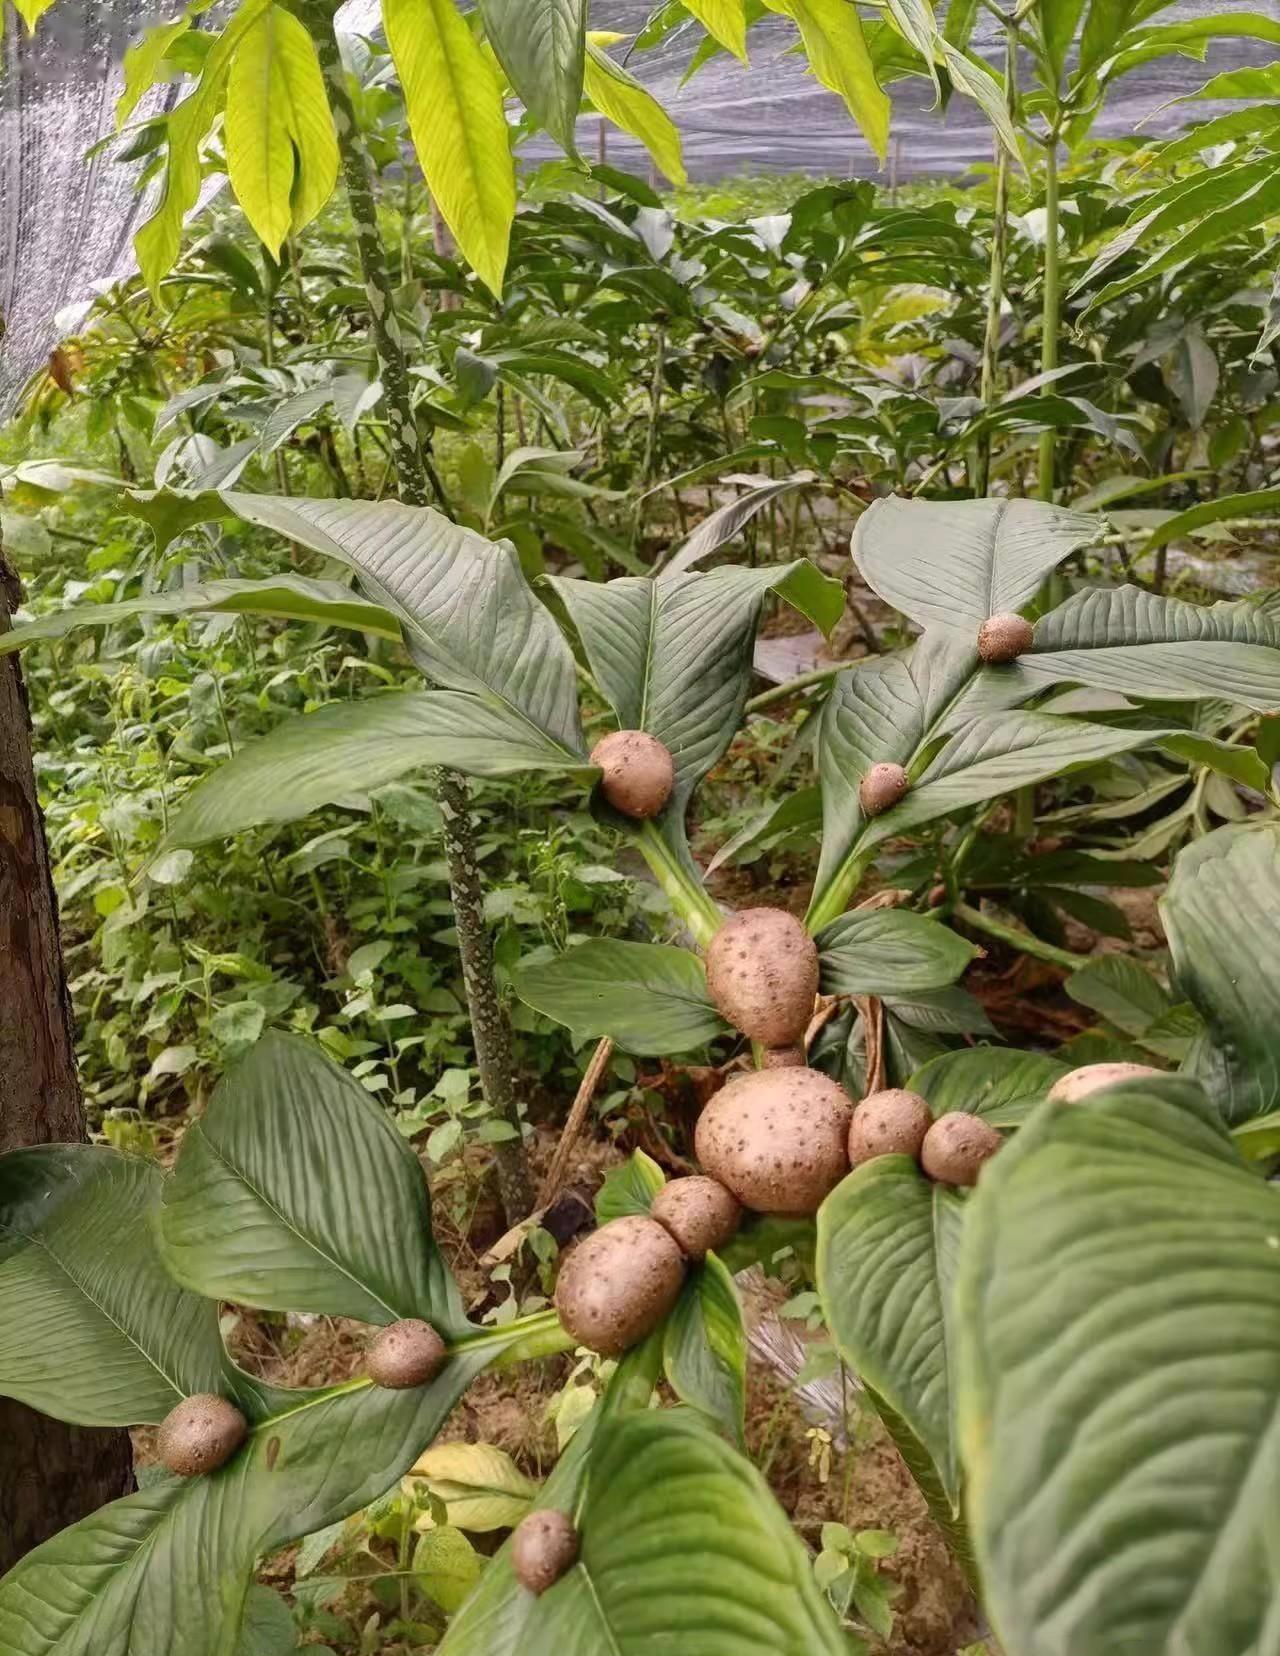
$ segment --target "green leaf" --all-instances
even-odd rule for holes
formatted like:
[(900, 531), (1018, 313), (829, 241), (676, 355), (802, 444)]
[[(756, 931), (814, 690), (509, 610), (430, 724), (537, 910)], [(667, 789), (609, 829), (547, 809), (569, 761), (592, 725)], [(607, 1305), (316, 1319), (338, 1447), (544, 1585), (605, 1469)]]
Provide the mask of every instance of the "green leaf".
[(1000, 140), (1015, 160), (1020, 160), (1021, 153), (1016, 129), (1010, 117), (1003, 78), (997, 75), (983, 59), (961, 50), (944, 38), (938, 42), (949, 77), (958, 89), (976, 101), (987, 116)]
[(744, 64), (748, 64), (746, 45), (746, 8), (743, 0), (685, 0), (686, 8), (702, 25), (710, 36)]
[(1024, 1053), (997, 1047), (979, 1047), (940, 1055), (926, 1063), (909, 1078), (908, 1086), (926, 1099), (936, 1116), (957, 1110), (982, 1116), (995, 1126), (1018, 1125), (1069, 1066), (1059, 1060), (1037, 1053)]
[(155, 855), (160, 856), (179, 846), (196, 846), (258, 826), (296, 820), (327, 804), (346, 802), (363, 809), (366, 794), (415, 770), (441, 765), (459, 768), (472, 775), (507, 776), (540, 770), (594, 773), (528, 724), (475, 696), (449, 691), (382, 694), (349, 703), (332, 703), (315, 712), (296, 716), (240, 750), (188, 793)]
[(585, 86), (587, 94), (595, 108), (622, 130), (637, 138), (649, 152), (660, 169), (673, 184), (684, 184), (686, 179), (679, 132), (662, 107), (641, 84), (594, 43), (588, 39), (585, 63)]
[(954, 1511), (959, 1511), (960, 1476), (952, 1437), (949, 1344), (952, 1337), (949, 1305), (964, 1207), (956, 1191), (928, 1180), (910, 1157), (885, 1155), (856, 1168), (824, 1202), (818, 1216), (817, 1281), (826, 1317), (839, 1350), (871, 1390), (904, 1422), (928, 1456)]
[(480, 10), (487, 38), (511, 84), (532, 117), (571, 156), (577, 155), (575, 127), (583, 95), (588, 0), (480, 0)]
[(668, 1381), (679, 1400), (699, 1410), (735, 1447), (744, 1448), (747, 1341), (742, 1309), (732, 1275), (713, 1252), (691, 1267), (676, 1305), (666, 1325), (664, 1337), (664, 1365)]
[(1173, 1001), (1153, 975), (1134, 959), (1120, 955), (1107, 955), (1091, 961), (1067, 979), (1063, 987), (1074, 1001), (1089, 1008), (1125, 1034), (1137, 1037), (1172, 1010)]
[(590, 939), (551, 959), (518, 964), (512, 971), (513, 988), (522, 1001), (569, 1028), (574, 1044), (607, 1034), (626, 1050), (645, 1055), (664, 1055), (702, 1047), (727, 1030), (711, 1003), (701, 962), (691, 951), (678, 947), (599, 938)]
[(123, 88), (115, 108), (115, 128), (118, 133), (124, 126), (153, 82), (170, 47), (191, 28), (194, 19), (192, 9), (187, 9), (180, 18), (148, 29), (141, 40), (125, 49), (123, 63)]
[(1068, 54), (1074, 39), (1088, 0), (1040, 0), (1035, 15), (1049, 72), (1048, 85), (1056, 93), (1065, 68)]
[(1107, 1090), (1081, 1107), (1046, 1106), (987, 1167), (967, 1215), (957, 1291), (959, 1425), (984, 1596), (1001, 1647), (1026, 1656), (1117, 1656), (1120, 1651), (1205, 1656), (1265, 1649), (1274, 1620), (1280, 1544), (1273, 1520), (1280, 1386), (1280, 1213), (1275, 1192), (1245, 1168), (1199, 1087), (1173, 1078)]
[(112, 627), (134, 617), (191, 613), (255, 614), (347, 628), (397, 640), (402, 634), (397, 618), (378, 605), (366, 603), (340, 582), (285, 575), (258, 580), (232, 579), (98, 605), (77, 605), (43, 614), (34, 621), (0, 635), (0, 656), (39, 641), (63, 637), (82, 628)]
[(956, 981), (979, 950), (937, 921), (922, 915), (894, 909), (866, 909), (851, 912), (824, 929), (817, 940), (820, 953), (822, 993), (841, 995), (905, 996), (945, 988)]
[(511, 545), (494, 543), (427, 508), (406, 507), (395, 502), (293, 499), (228, 492), (223, 497), (230, 512), (356, 569), (365, 591), (401, 616), (416, 663), (431, 679), (449, 689), (472, 691), (527, 722), (571, 754), (583, 753), (573, 656), (553, 620), (531, 593)]
[(1280, 507), (1280, 488), (1270, 488), (1232, 495), (1221, 496), (1176, 514), (1154, 529), (1141, 549), (1144, 556), (1164, 545), (1209, 524), (1230, 521)]
[(381, 17), (401, 84), (414, 144), (427, 186), (467, 259), (492, 292), (501, 298), (516, 200), (514, 165), (500, 82), (452, 0), (383, 0)]
[(1280, 824), (1265, 822), (1228, 826), (1188, 845), (1179, 855), (1160, 907), (1171, 953), (1172, 974), (1179, 992), (1192, 1002), (1206, 1022), (1211, 1042), (1222, 1056), (1211, 1092), (1227, 1123), (1235, 1127), (1280, 1107), (1280, 960)]
[(379, 1105), (314, 1042), (300, 1037), (269, 1033), (223, 1078), (203, 1116), (187, 1128), (172, 1180), (165, 1187), (157, 1221), (164, 1261), (176, 1279), (206, 1296), (276, 1310), (313, 1311), (383, 1325), (404, 1317), (423, 1317), (448, 1337), (467, 1329), (455, 1288), (432, 1238), (429, 1196), (420, 1163)]
[(870, 585), (885, 601), (923, 627), (942, 629), (974, 638), (983, 621), (996, 614), (1017, 611), (1032, 600), (1044, 578), (1066, 558), (1090, 543), (1100, 533), (1098, 520), (1043, 503), (1023, 499), (934, 502), (889, 497), (874, 503), (858, 520), (853, 547), (855, 562)]
[(156, 1251), (150, 1222), (164, 1179), (154, 1164), (99, 1147), (51, 1145), (0, 1156), (0, 1393), (58, 1418), (82, 1425), (129, 1425), (159, 1422), (186, 1394), (222, 1390), (223, 1353), (214, 1305), (180, 1289), (166, 1272)]
[(880, 85), (857, 11), (842, 0), (764, 0), (769, 9), (791, 18), (798, 26), (812, 72), (820, 83), (840, 96), (882, 165), (887, 151), (891, 111), (890, 102)]
[(482, 1569), (481, 1559), (459, 1529), (447, 1525), (429, 1529), (419, 1538), (413, 1554), (412, 1571), (418, 1583), (429, 1598), (449, 1615), (458, 1610), (478, 1580)]
[(200, 148), (219, 114), (231, 61), (242, 39), (264, 14), (272, 0), (244, 0), (208, 51), (201, 76), (194, 90), (171, 112), (166, 124), (168, 154), (160, 201), (154, 213), (137, 232), (134, 243), (140, 269), (147, 286), (155, 293), (177, 259), (186, 214), (198, 204), (201, 179)]
[(251, 225), (277, 262), (286, 237), (304, 228), (324, 207), (336, 186), (339, 160), (337, 140), (317, 53), (306, 27), (280, 5), (272, 5), (244, 36), (233, 57), (228, 78), (225, 132), (228, 174), (237, 199)]
[(255, 1584), (248, 1591), (235, 1656), (294, 1656), (298, 1649), (298, 1631), (288, 1604), (278, 1591)]
[(750, 478), (750, 486), (734, 499), (708, 514), (672, 555), (662, 571), (662, 579), (668, 579), (687, 570), (731, 540), (766, 506), (795, 490), (817, 482), (816, 473), (801, 471), (779, 480), (763, 476)]
[(598, 1225), (603, 1225), (615, 1218), (632, 1215), (643, 1216), (648, 1214), (654, 1198), (667, 1182), (661, 1167), (638, 1148), (622, 1166), (610, 1169), (595, 1199), (595, 1212)]

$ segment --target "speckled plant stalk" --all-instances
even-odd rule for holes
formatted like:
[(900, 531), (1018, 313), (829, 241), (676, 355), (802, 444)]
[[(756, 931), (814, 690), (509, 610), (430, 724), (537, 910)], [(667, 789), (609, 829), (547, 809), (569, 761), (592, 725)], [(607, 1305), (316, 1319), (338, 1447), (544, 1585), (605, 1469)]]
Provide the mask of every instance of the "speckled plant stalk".
[[(354, 225), (384, 392), (399, 499), (416, 507), (429, 505), (428, 481), (441, 501), (444, 496), (421, 440), (413, 412), (405, 352), (395, 312), (385, 250), (379, 233), (371, 163), (358, 128), (334, 31), (335, 0), (302, 0), (297, 11), (313, 36), (324, 74), (339, 143), (344, 181)], [(518, 1137), (494, 1147), (502, 1202), (508, 1225), (513, 1225), (531, 1209), (532, 1188), (521, 1138), (522, 1126), (516, 1092), (510, 1025), (497, 988), (490, 940), (483, 916), (483, 898), (466, 780), (453, 770), (436, 771), (436, 791), (443, 822), (442, 835), (473, 1038), (484, 1097), (496, 1117), (514, 1128)]]

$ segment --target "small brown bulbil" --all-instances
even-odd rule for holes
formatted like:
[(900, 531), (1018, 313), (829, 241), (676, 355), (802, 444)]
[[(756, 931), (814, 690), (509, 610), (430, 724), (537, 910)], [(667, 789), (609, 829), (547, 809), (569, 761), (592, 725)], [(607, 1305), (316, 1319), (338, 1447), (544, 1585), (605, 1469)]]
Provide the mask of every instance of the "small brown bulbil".
[(609, 734), (596, 743), (590, 754), (590, 762), (602, 770), (601, 788), (607, 802), (620, 813), (636, 820), (647, 820), (660, 814), (667, 804), (674, 786), (674, 764), (671, 752), (662, 742), (642, 731), (623, 730)]
[(770, 907), (747, 908), (732, 915), (713, 937), (706, 951), (707, 988), (720, 1015), (745, 1035), (774, 1049), (794, 1046), (802, 1040), (811, 1017), (820, 977), (817, 946), (799, 919), (784, 910)]
[(563, 1259), (555, 1294), (555, 1305), (564, 1327), (577, 1343), (605, 1356), (617, 1356), (639, 1342), (657, 1326), (673, 1307), (683, 1282), (685, 1259), (674, 1239), (658, 1221), (645, 1216), (628, 1216), (613, 1220), (585, 1238)]
[(428, 1323), (419, 1319), (403, 1319), (381, 1329), (368, 1346), (365, 1359), (366, 1372), (375, 1385), (388, 1389), (405, 1389), (426, 1385), (439, 1371), (447, 1358), (447, 1348), (439, 1333)]
[(981, 660), (988, 665), (1008, 664), (1031, 649), (1033, 639), (1033, 625), (1021, 616), (1013, 613), (1001, 613), (991, 617), (982, 623), (978, 635), (978, 652)]
[(904, 1089), (894, 1088), (867, 1095), (855, 1108), (848, 1139), (849, 1160), (854, 1167), (883, 1155), (900, 1154), (918, 1158), (926, 1135), (933, 1123), (933, 1115), (927, 1102), (919, 1095)]
[(577, 1531), (571, 1519), (564, 1512), (549, 1509), (531, 1512), (517, 1526), (512, 1539), (512, 1567), (517, 1580), (532, 1593), (540, 1595), (554, 1585), (573, 1565), (578, 1555), (579, 1543)]
[(168, 1470), (185, 1477), (209, 1473), (224, 1465), (244, 1442), (248, 1432), (248, 1422), (239, 1409), (228, 1400), (216, 1394), (195, 1394), (182, 1400), (165, 1418), (158, 1429), (156, 1448), (159, 1459)]
[(1059, 1078), (1048, 1091), (1048, 1098), (1061, 1103), (1079, 1103), (1102, 1089), (1164, 1073), (1154, 1067), (1130, 1062), (1103, 1062), (1080, 1067)]
[(743, 1205), (755, 1211), (790, 1216), (811, 1216), (848, 1171), (847, 1138), (853, 1105), (843, 1088), (819, 1071), (805, 1068), (753, 1072), (732, 1081), (711, 1099), (698, 1120), (695, 1136), (696, 1155), (704, 1170), (725, 1185)]
[(806, 1067), (808, 1062), (805, 1048), (799, 1044), (777, 1047), (766, 1047), (763, 1051), (760, 1067), (764, 1070), (771, 1070)]
[(672, 1180), (654, 1197), (649, 1216), (666, 1229), (686, 1256), (691, 1259), (702, 1259), (708, 1251), (718, 1250), (736, 1234), (741, 1218), (741, 1206), (731, 1192), (715, 1180), (702, 1174)]
[(862, 809), (867, 816), (873, 817), (883, 813), (899, 802), (909, 790), (910, 782), (907, 772), (901, 765), (891, 762), (883, 762), (873, 765), (863, 776), (859, 788), (859, 799)]
[(921, 1150), (921, 1163), (926, 1176), (938, 1182), (956, 1186), (971, 1186), (977, 1183), (983, 1165), (1001, 1146), (1001, 1135), (978, 1116), (962, 1112), (951, 1112), (939, 1117), (925, 1134)]

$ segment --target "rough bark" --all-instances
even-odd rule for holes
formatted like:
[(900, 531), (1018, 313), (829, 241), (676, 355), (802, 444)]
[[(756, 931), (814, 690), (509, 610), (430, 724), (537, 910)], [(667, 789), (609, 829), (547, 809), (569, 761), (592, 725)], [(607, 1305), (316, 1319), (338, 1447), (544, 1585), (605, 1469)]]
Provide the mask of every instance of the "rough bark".
[[(17, 655), (0, 657), (0, 1152), (47, 1142), (81, 1140), (85, 1133), (73, 1051), (70, 1009), (61, 956), (56, 905), (32, 766), (28, 708)], [(124, 1431), (75, 1428), (44, 1417), (12, 1401), (0, 1401), (0, 1575), (41, 1541), (133, 1487), (130, 1439)], [(0, 545), (0, 632), (6, 631), (19, 595), (16, 577)]]

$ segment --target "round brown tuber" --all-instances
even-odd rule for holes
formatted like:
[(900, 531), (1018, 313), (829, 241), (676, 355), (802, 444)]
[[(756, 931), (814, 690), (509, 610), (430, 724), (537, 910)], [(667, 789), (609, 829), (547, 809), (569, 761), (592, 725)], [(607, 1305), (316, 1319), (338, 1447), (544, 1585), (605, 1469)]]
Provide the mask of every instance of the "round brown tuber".
[(921, 1164), (928, 1177), (938, 1182), (956, 1186), (971, 1186), (977, 1183), (983, 1165), (1000, 1148), (1002, 1141), (999, 1133), (979, 1116), (957, 1111), (941, 1115), (925, 1133), (921, 1150)]
[(813, 1068), (753, 1072), (735, 1079), (715, 1095), (700, 1115), (695, 1134), (696, 1155), (704, 1170), (725, 1185), (743, 1205), (756, 1211), (787, 1216), (811, 1216), (848, 1171), (847, 1139), (853, 1104), (841, 1086)]
[(638, 730), (621, 730), (605, 736), (591, 749), (590, 762), (602, 770), (601, 788), (607, 802), (622, 815), (638, 820), (647, 820), (660, 814), (666, 806), (674, 787), (674, 762), (670, 750), (653, 736)]
[(212, 1472), (226, 1463), (244, 1442), (249, 1430), (246, 1418), (234, 1404), (217, 1394), (201, 1393), (185, 1398), (170, 1411), (158, 1429), (156, 1448), (159, 1459), (168, 1470), (185, 1477)]
[(540, 1595), (554, 1585), (573, 1565), (578, 1555), (579, 1541), (577, 1530), (567, 1514), (550, 1508), (529, 1513), (515, 1529), (512, 1540), (512, 1567), (517, 1580), (532, 1593)]
[(656, 1327), (673, 1307), (682, 1286), (685, 1262), (677, 1242), (657, 1220), (642, 1216), (627, 1216), (613, 1220), (582, 1240), (563, 1260), (555, 1293), (555, 1304), (564, 1328), (577, 1343), (605, 1356), (617, 1356), (639, 1342)]
[(718, 1250), (736, 1234), (741, 1218), (741, 1206), (731, 1192), (715, 1180), (703, 1174), (676, 1179), (666, 1185), (655, 1197), (649, 1215), (667, 1230), (685, 1255), (691, 1259), (702, 1259), (708, 1251)]
[(987, 665), (1008, 664), (1031, 649), (1034, 634), (1032, 624), (1019, 615), (1012, 613), (1001, 613), (991, 617), (982, 623), (978, 635), (978, 652), (981, 660)]
[(802, 1044), (775, 1047), (766, 1047), (763, 1051), (761, 1062), (762, 1069), (771, 1070), (808, 1067), (807, 1052)]
[(1084, 1066), (1071, 1071), (1054, 1082), (1048, 1093), (1049, 1099), (1062, 1103), (1078, 1103), (1105, 1088), (1164, 1073), (1154, 1067), (1130, 1062), (1103, 1062)]
[(859, 787), (859, 799), (862, 810), (869, 817), (878, 816), (898, 803), (909, 790), (910, 782), (907, 772), (901, 765), (891, 762), (882, 762), (874, 765), (864, 774)]
[(891, 1088), (868, 1095), (855, 1106), (848, 1140), (849, 1161), (855, 1166), (884, 1155), (897, 1154), (918, 1158), (926, 1135), (933, 1123), (933, 1115), (927, 1102), (919, 1095), (901, 1088)]
[(785, 1048), (801, 1043), (813, 1012), (819, 979), (818, 948), (800, 920), (783, 909), (768, 907), (743, 909), (729, 917), (709, 943), (706, 953), (707, 988), (721, 1016), (745, 1035), (772, 1048)]
[(405, 1389), (426, 1385), (439, 1371), (447, 1358), (447, 1348), (439, 1333), (428, 1323), (419, 1319), (403, 1319), (381, 1329), (368, 1346), (365, 1361), (366, 1373), (377, 1386), (388, 1389)]

